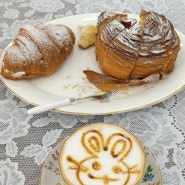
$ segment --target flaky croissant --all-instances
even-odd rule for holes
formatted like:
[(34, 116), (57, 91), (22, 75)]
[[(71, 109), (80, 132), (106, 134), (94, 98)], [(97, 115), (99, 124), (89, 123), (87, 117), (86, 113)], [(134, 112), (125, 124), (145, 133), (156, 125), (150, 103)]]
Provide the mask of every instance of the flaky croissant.
[(72, 30), (66, 26), (62, 25), (44, 24), (33, 26), (27, 26), (20, 28), (18, 35), (15, 38), (10, 46), (5, 50), (1, 71), (2, 76), (6, 78), (14, 80), (25, 79), (33, 78), (41, 76), (47, 76), (55, 72), (63, 63), (68, 56), (72, 52), (75, 41), (75, 36)]

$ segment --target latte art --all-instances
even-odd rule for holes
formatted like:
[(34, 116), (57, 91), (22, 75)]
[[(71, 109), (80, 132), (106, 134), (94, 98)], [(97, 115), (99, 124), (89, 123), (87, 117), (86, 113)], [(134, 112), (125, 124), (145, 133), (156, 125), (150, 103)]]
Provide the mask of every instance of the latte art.
[(70, 136), (66, 140), (59, 156), (59, 162), (60, 166), (61, 174), (67, 185), (87, 185), (91, 184), (102, 185), (133, 185), (138, 183), (142, 178), (144, 173), (145, 163), (145, 155), (141, 146), (139, 142), (132, 134), (128, 132), (124, 129), (120, 127), (115, 125), (111, 125), (103, 123), (98, 123), (83, 127), (75, 132)]

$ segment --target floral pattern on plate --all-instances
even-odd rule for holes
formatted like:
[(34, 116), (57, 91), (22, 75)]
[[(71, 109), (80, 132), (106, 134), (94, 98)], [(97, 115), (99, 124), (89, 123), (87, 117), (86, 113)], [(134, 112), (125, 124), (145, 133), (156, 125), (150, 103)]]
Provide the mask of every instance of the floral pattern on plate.
[[(58, 162), (58, 157), (60, 150), (62, 146), (62, 142), (61, 142), (57, 144), (52, 151), (48, 156), (43, 165), (42, 171), (41, 174), (40, 185), (66, 185), (64, 181), (62, 179), (60, 173)], [(162, 185), (162, 178), (160, 169), (154, 156), (149, 149), (145, 146), (144, 145), (144, 149), (146, 153), (146, 168), (144, 177), (140, 184), (141, 185)]]

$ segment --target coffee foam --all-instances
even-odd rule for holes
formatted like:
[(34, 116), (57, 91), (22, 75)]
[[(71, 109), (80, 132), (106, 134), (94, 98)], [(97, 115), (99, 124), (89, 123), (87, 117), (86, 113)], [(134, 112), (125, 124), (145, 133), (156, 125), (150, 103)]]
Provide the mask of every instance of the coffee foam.
[(137, 138), (132, 134), (126, 130), (121, 127), (115, 125), (103, 123), (97, 123), (82, 127), (76, 131), (70, 136), (66, 139), (60, 153), (59, 158), (59, 163), (61, 174), (67, 185), (123, 185), (135, 185), (139, 183), (142, 178), (144, 174), (145, 164), (145, 154), (141, 145)]

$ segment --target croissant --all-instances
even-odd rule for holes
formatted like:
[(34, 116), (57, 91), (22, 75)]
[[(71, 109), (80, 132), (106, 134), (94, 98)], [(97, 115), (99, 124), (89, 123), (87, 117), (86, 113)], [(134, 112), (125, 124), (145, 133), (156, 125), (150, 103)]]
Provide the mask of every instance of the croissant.
[(112, 77), (124, 80), (137, 79), (142, 79), (152, 74), (157, 73), (163, 74), (165, 75), (169, 73), (173, 70), (177, 55), (180, 49), (180, 40), (174, 28), (172, 23), (164, 16), (151, 11), (142, 10), (140, 14), (140, 20), (139, 20), (128, 15), (117, 11), (109, 11), (103, 12), (99, 15), (97, 24), (96, 47), (96, 58), (103, 72), (108, 75)]
[(68, 27), (64, 25), (42, 24), (34, 26), (25, 26), (19, 29), (19, 33), (15, 38), (12, 43), (5, 51), (3, 60), (2, 64), (1, 73), (3, 77), (14, 80), (36, 78), (34, 77), (46, 76), (50, 75), (56, 71), (62, 65), (65, 60), (70, 54), (72, 52), (75, 41), (75, 36), (72, 30)]

